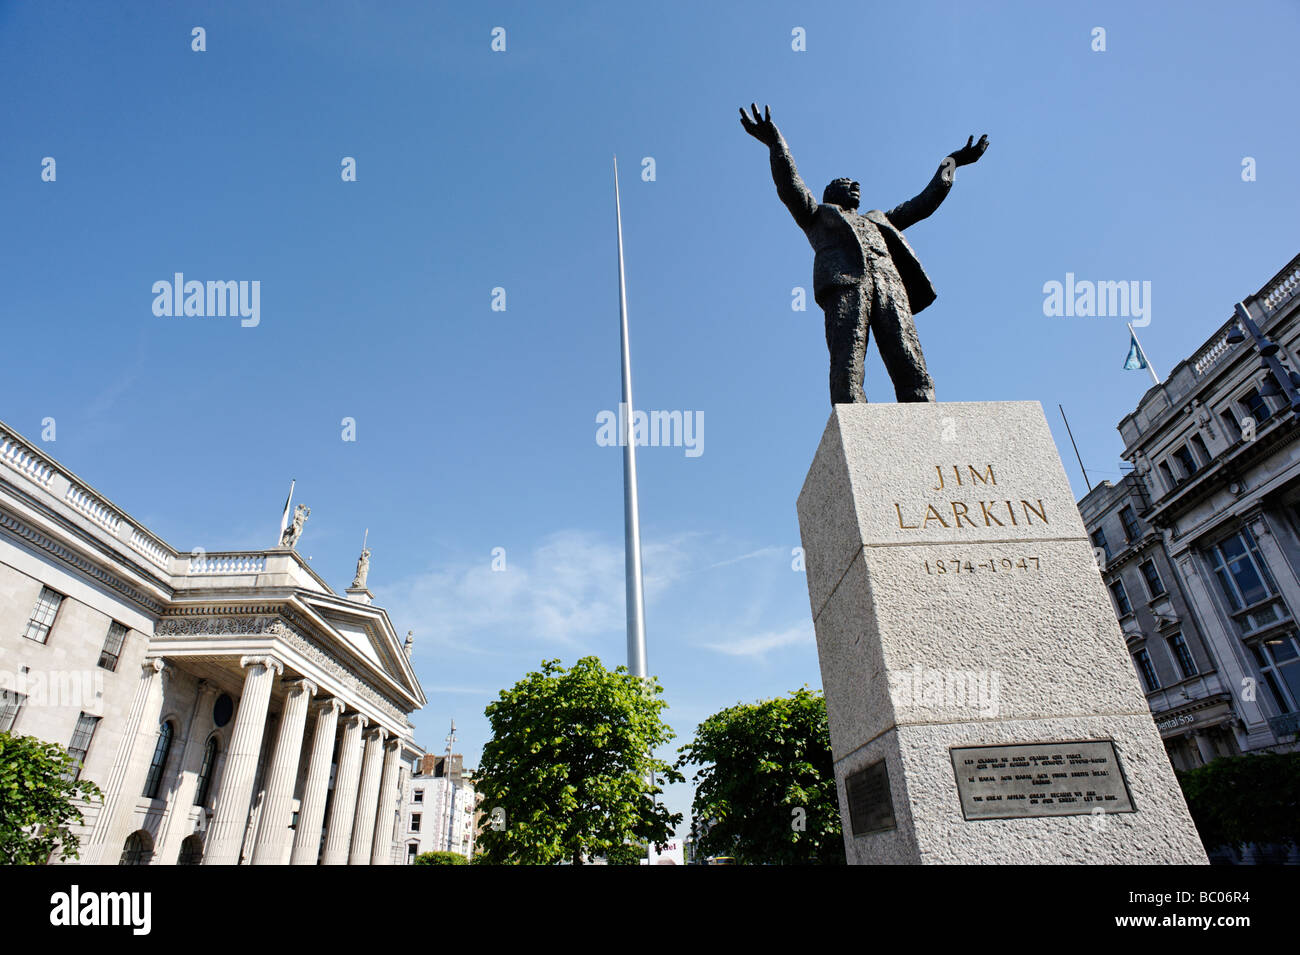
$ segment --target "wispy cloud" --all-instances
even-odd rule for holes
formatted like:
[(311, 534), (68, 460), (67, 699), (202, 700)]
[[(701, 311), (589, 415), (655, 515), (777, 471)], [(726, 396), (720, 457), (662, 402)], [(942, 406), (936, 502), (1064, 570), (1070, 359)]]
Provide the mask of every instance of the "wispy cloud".
[(770, 651), (805, 643), (813, 642), (815, 638), (811, 623), (799, 623), (783, 630), (763, 632), (736, 637), (727, 641), (704, 643), (706, 648), (731, 656), (747, 657), (762, 661)]
[(769, 546), (732, 558), (714, 563), (709, 565), (709, 569), (714, 569), (738, 563), (744, 561), (759, 558), (774, 558), (778, 555), (785, 553), (781, 548), (773, 546)]
[[(501, 654), (540, 644), (579, 650), (594, 638), (625, 627), (624, 553), (622, 546), (587, 532), (570, 530), (549, 535), (530, 551), (506, 548), (503, 570), (494, 570), (492, 556), (485, 553), (480, 561), (430, 569), (399, 581), (377, 594), (394, 619), (402, 619), (417, 631), (417, 649), (431, 645), (482, 654)], [(652, 600), (669, 587), (689, 563), (679, 538), (647, 544), (643, 549), (647, 600)]]

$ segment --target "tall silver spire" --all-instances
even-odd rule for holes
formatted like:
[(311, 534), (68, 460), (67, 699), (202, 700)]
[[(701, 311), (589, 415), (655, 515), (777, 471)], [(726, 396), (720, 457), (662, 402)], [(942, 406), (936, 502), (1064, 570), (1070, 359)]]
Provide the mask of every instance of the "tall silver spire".
[(634, 429), (632, 425), (633, 407), (621, 213), (616, 156), (614, 162), (621, 334), (622, 382), (622, 404), (619, 414), (623, 452), (625, 522), (625, 556), (628, 671), (633, 675), (644, 678), (648, 676), (645, 630), (645, 620)]

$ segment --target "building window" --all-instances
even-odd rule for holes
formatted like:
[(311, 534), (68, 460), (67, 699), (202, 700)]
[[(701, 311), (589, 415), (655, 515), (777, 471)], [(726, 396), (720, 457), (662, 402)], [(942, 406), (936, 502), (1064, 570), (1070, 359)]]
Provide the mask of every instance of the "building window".
[(76, 768), (66, 777), (74, 780), (79, 778), (91, 743), (100, 718), (81, 712), (79, 716), (73, 735), (68, 747), (68, 752), (76, 762)]
[(177, 865), (198, 865), (202, 862), (203, 848), (203, 843), (200, 835), (194, 834), (183, 840), (177, 861)]
[(7, 733), (11, 732), (19, 712), (27, 698), (26, 695), (10, 690), (0, 690), (0, 732)]
[(418, 854), (418, 843), (409, 843), (406, 848), (406, 864), (413, 864)]
[(206, 803), (210, 787), (214, 767), (218, 750), (217, 738), (213, 736), (206, 741), (198, 779), (194, 805), (202, 806)]
[(1179, 464), (1183, 474), (1183, 478), (1187, 479), (1195, 475), (1200, 468), (1187, 445), (1182, 445), (1175, 450), (1172, 456)]
[(113, 621), (110, 625), (99, 661), (98, 666), (115, 672), (128, 629), (123, 624)]
[(1112, 552), (1102, 529), (1098, 529), (1092, 533), (1091, 538), (1095, 548), (1102, 549), (1107, 560), (1111, 560)]
[(1152, 599), (1165, 593), (1165, 588), (1157, 569), (1153, 561), (1147, 560), (1140, 565), (1140, 569), (1144, 578), (1149, 593)]
[(1180, 632), (1168, 637), (1169, 646), (1182, 674), (1183, 678), (1190, 678), (1197, 675), (1198, 671), (1185, 638)]
[(1143, 680), (1147, 693), (1156, 692), (1160, 687), (1151, 659), (1147, 650), (1143, 647), (1133, 655), (1136, 667)]
[(1234, 434), (1239, 438), (1242, 437), (1241, 428), (1237, 419), (1230, 409), (1226, 409), (1220, 413), (1221, 419), (1226, 429), (1225, 433), (1231, 439)]
[(412, 801), (417, 804), (422, 804), (424, 792), (422, 789), (414, 789)]
[(158, 737), (143, 792), (143, 796), (150, 799), (156, 799), (159, 792), (174, 733), (172, 722), (168, 721), (160, 724)]
[(119, 865), (148, 865), (151, 860), (153, 852), (153, 839), (146, 830), (138, 830), (127, 838)]
[(1166, 490), (1170, 490), (1177, 486), (1178, 482), (1175, 478), (1169, 465), (1166, 461), (1162, 461), (1157, 465), (1164, 478)]
[(1199, 458), (1203, 467), (1207, 466), (1213, 461), (1204, 440), (1199, 433), (1192, 436), (1191, 441), (1196, 454)]
[(38, 600), (26, 627), (25, 636), (38, 642), (46, 643), (51, 629), (59, 608), (63, 599), (62, 595), (46, 587), (42, 587)]
[(1210, 548), (1209, 555), (1215, 575), (1232, 610), (1237, 611), (1266, 599), (1276, 593), (1276, 588), (1249, 531), (1244, 529), (1226, 538)]
[(1116, 605), (1119, 617), (1123, 617), (1132, 614), (1132, 608), (1122, 581), (1117, 579), (1109, 585)]
[(1254, 420), (1257, 427), (1270, 418), (1273, 413), (1267, 400), (1261, 395), (1257, 389), (1252, 388), (1241, 397), (1240, 403)]
[(419, 832), (421, 823), (421, 814), (417, 813), (411, 814), (410, 831), (413, 832)]
[(1139, 524), (1133, 507), (1127, 505), (1120, 510), (1120, 516), (1126, 538), (1130, 544), (1141, 536), (1141, 528)]
[(1280, 712), (1287, 713), (1300, 709), (1300, 647), (1293, 632), (1267, 640), (1252, 646), (1252, 650), (1266, 682), (1278, 703)]

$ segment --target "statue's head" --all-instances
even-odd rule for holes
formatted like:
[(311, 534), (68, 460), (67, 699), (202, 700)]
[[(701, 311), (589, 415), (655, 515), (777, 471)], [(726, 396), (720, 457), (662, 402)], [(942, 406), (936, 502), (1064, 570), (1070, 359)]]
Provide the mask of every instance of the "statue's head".
[(833, 204), (849, 210), (857, 210), (860, 200), (860, 185), (857, 181), (847, 178), (838, 178), (826, 186), (823, 195), (823, 202)]

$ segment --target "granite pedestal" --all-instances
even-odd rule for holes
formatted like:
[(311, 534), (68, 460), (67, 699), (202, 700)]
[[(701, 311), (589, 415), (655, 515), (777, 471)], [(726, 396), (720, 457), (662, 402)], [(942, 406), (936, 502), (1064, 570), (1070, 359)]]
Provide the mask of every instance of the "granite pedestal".
[(797, 503), (848, 857), (849, 863), (1202, 863), (1207, 860), (1140, 686), (1041, 407), (1037, 402), (836, 405)]

